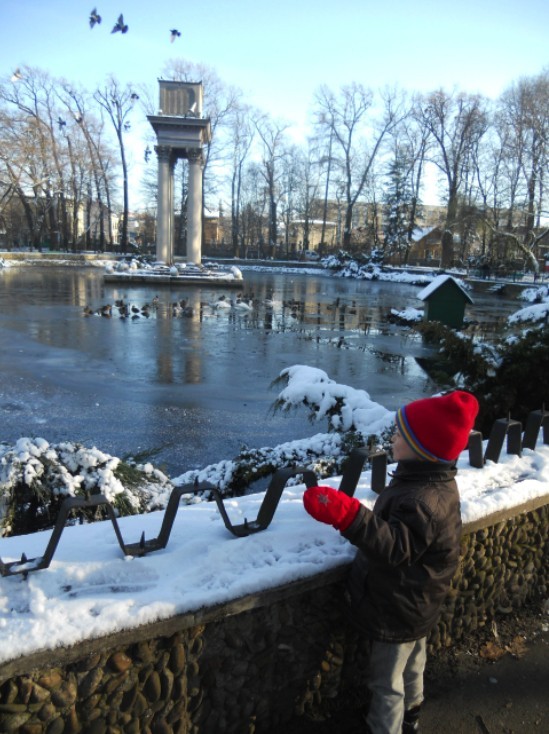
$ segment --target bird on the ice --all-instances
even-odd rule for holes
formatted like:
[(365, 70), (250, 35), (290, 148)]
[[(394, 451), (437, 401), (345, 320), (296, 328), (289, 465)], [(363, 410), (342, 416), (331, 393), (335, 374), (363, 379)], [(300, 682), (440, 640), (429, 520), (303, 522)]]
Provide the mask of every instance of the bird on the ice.
[(174, 42), (176, 38), (181, 36), (181, 32), (179, 30), (175, 29), (171, 29), (170, 32), (170, 40), (172, 43)]

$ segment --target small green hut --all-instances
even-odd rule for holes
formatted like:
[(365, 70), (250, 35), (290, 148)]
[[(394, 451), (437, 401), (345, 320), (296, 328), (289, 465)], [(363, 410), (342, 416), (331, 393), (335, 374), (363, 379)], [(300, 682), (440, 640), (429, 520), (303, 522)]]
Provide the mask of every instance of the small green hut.
[(473, 303), (472, 299), (456, 279), (449, 275), (444, 274), (437, 277), (416, 296), (425, 303), (424, 320), (429, 321), (438, 321), (452, 328), (462, 328), (466, 303)]

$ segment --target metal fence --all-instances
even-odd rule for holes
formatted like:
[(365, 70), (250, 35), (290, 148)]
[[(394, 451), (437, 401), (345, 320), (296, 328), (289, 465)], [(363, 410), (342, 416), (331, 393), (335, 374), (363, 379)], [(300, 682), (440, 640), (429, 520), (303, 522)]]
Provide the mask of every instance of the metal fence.
[[(79, 510), (102, 507), (111, 523), (119, 545), (124, 555), (140, 557), (167, 547), (181, 497), (187, 494), (209, 491), (214, 498), (227, 530), (236, 537), (244, 537), (265, 530), (270, 524), (275, 514), (282, 494), (289, 480), (300, 476), (307, 487), (318, 485), (318, 479), (313, 471), (304, 467), (294, 466), (277, 470), (273, 475), (260, 507), (256, 518), (236, 525), (232, 523), (219, 490), (210, 483), (187, 484), (173, 489), (166, 507), (160, 531), (156, 538), (146, 540), (144, 532), (138, 542), (126, 543), (120, 530), (113, 507), (104, 495), (99, 494), (83, 498), (68, 498), (63, 502), (55, 525), (43, 555), (29, 560), (23, 551), (19, 561), (5, 562), (0, 558), (0, 575), (5, 576), (22, 575), (25, 579), (29, 573), (46, 568), (50, 565), (69, 516)], [(521, 422), (508, 418), (495, 420), (483, 454), (483, 435), (477, 431), (471, 432), (467, 448), (470, 466), (482, 468), (486, 461), (498, 462), (505, 442), (507, 454), (520, 456), (525, 448), (535, 450), (540, 432), (543, 431), (543, 445), (549, 445), (549, 411), (543, 409), (530, 412), (523, 434)], [(371, 466), (371, 489), (378, 494), (386, 487), (387, 452), (382, 451), (372, 453), (364, 446), (352, 450), (344, 465), (338, 490), (352, 497), (367, 461)]]

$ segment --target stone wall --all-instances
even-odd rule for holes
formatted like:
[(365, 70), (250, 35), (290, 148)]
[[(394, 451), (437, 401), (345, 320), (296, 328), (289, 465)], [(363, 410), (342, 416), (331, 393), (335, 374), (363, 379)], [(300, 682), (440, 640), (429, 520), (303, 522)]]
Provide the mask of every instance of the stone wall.
[[(346, 566), (308, 580), (204, 610), (62, 650), (40, 653), (0, 665), (0, 733), (34, 734), (260, 734), (277, 733), (292, 716), (319, 711), (332, 698), (351, 701), (363, 694), (368, 653), (367, 643), (347, 624), (342, 599)], [(518, 608), (537, 594), (547, 595), (549, 506), (546, 497), (465, 527), (461, 563), (438, 624), (428, 642), (431, 654), (491, 620), (499, 609)]]

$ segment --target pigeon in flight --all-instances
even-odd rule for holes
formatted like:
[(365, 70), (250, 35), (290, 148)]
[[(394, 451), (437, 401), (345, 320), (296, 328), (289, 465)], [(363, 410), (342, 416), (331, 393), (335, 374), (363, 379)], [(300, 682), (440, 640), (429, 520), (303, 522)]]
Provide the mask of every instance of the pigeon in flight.
[(60, 129), (65, 126), (66, 126), (66, 121), (59, 116), (58, 120), (58, 124)]
[(147, 164), (151, 155), (151, 151), (149, 146), (147, 144), (147, 146), (144, 153), (144, 159)]
[(21, 70), (18, 67), (14, 72), (11, 78), (11, 82), (16, 82), (22, 79), (23, 77)]
[(93, 28), (95, 24), (100, 24), (101, 22), (101, 16), (97, 14), (97, 10), (95, 7), (90, 14), (89, 22), (90, 24), (90, 28)]
[(174, 42), (176, 38), (181, 36), (181, 32), (179, 30), (175, 29), (171, 29), (170, 32), (170, 40), (172, 43)]
[(115, 33), (119, 31), (124, 34), (128, 31), (128, 27), (129, 26), (124, 23), (123, 14), (120, 14), (120, 15), (111, 33)]
[(139, 95), (135, 92), (130, 95), (130, 99), (133, 105), (138, 99), (139, 101)]

